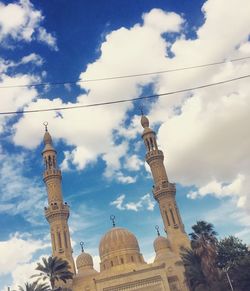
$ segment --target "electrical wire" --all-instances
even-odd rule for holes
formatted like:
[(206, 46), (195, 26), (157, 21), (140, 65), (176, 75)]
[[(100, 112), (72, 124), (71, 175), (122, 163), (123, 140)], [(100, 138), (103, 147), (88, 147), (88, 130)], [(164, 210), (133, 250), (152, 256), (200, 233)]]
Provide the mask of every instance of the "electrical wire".
[(65, 107), (50, 108), (29, 110), (17, 111), (0, 112), (0, 115), (9, 115), (20, 114), (37, 113), (41, 112), (58, 111), (76, 109), (92, 107), (102, 106), (121, 103), (136, 101), (146, 99), (150, 99), (159, 97), (164, 96), (196, 90), (205, 88), (219, 85), (239, 80), (243, 79), (248, 78), (250, 77), (250, 73), (249, 75), (246, 75), (226, 80), (213, 83), (206, 84), (194, 87), (187, 88), (165, 93), (157, 94), (146, 96), (137, 97), (137, 98), (124, 99), (113, 101), (108, 101), (104, 102), (96, 103), (81, 105), (77, 105)]
[(246, 57), (238, 58), (225, 61), (222, 61), (204, 64), (192, 66), (183, 67), (160, 71), (143, 73), (127, 75), (116, 76), (91, 79), (82, 80), (78, 80), (59, 82), (47, 82), (34, 84), (16, 85), (12, 85), (0, 86), (0, 89), (14, 88), (33, 87), (51, 86), (62, 85), (70, 85), (80, 83), (86, 83), (91, 82), (104, 81), (120, 79), (139, 77), (145, 76), (162, 74), (174, 72), (187, 70), (206, 67), (223, 64), (227, 63), (240, 61), (248, 59), (250, 59), (250, 55)]

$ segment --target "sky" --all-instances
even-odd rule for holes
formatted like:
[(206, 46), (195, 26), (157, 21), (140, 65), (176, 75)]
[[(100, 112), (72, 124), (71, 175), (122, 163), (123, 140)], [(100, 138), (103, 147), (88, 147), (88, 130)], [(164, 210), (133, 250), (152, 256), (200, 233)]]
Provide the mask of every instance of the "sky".
[[(177, 185), (177, 201), (187, 234), (198, 220), (205, 220), (214, 224), (220, 238), (234, 234), (250, 245), (250, 158), (249, 154), (250, 142), (250, 90), (248, 78), (221, 85), (146, 100), (71, 110), (13, 115), (0, 115), (0, 290), (7, 290), (7, 285), (14, 289), (28, 281), (41, 257), (50, 255), (49, 226), (44, 216), (43, 210), (47, 203), (47, 195), (42, 179), (43, 166), (41, 155), (44, 130), (43, 122), (47, 121), (58, 155), (59, 164), (63, 174), (63, 196), (70, 206), (71, 212), (69, 223), (75, 259), (80, 252), (79, 241), (84, 241), (86, 251), (93, 255), (96, 268), (98, 268), (98, 247), (100, 239), (111, 227), (110, 214), (115, 215), (118, 226), (127, 228), (135, 234), (145, 259), (149, 262), (154, 259), (153, 242), (156, 236), (155, 225), (159, 225), (163, 235), (163, 226), (158, 207), (151, 193), (153, 182), (149, 169), (145, 163), (145, 149), (141, 138), (140, 111), (141, 106), (149, 118), (151, 127), (156, 131), (158, 143), (165, 155), (165, 164), (169, 179)], [(134, 98), (154, 94), (159, 94), (249, 75), (249, 60), (229, 61), (250, 56), (250, 2), (246, 0), (225, 0), (189, 1), (185, 0), (89, 1), (39, 1), (22, 0), (18, 1), (0, 1), (0, 112), (64, 107)], [(225, 64), (175, 72), (103, 81), (86, 82), (86, 80), (169, 70), (221, 61)], [(67, 81), (76, 83), (61, 85), (29, 86), (33, 84)]]

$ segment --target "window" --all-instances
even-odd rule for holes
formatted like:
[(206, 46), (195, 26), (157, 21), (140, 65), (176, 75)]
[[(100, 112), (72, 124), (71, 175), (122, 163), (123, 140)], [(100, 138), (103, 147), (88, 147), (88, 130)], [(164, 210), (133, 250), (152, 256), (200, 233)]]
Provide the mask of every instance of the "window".
[(111, 267), (113, 267), (113, 261), (111, 261)]
[(62, 245), (60, 232), (58, 232), (58, 236), (59, 248), (62, 248)]
[(170, 227), (170, 223), (168, 215), (166, 210), (165, 209), (165, 214), (167, 221), (167, 222)]
[(55, 237), (53, 233), (52, 235), (52, 239), (54, 247), (55, 252), (56, 250), (56, 246)]
[(68, 248), (67, 239), (66, 231), (64, 231), (64, 236), (65, 244), (66, 248)]
[(176, 223), (172, 209), (170, 207), (170, 211), (172, 219), (174, 224), (176, 224)]
[(134, 262), (134, 259), (132, 255), (131, 257), (131, 261)]
[(124, 261), (122, 257), (121, 260), (121, 264), (124, 264)]

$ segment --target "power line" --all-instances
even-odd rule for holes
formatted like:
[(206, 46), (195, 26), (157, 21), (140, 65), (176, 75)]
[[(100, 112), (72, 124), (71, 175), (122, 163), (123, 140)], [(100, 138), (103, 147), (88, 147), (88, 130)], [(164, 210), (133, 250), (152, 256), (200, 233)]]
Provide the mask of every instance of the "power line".
[(120, 79), (139, 77), (153, 75), (168, 73), (187, 70), (206, 67), (223, 64), (231, 62), (235, 62), (250, 59), (250, 55), (246, 57), (238, 58), (225, 61), (222, 61), (204, 64), (192, 66), (183, 67), (160, 71), (143, 73), (127, 75), (116, 76), (91, 79), (82, 80), (78, 80), (59, 82), (47, 82), (34, 84), (16, 85), (12, 85), (0, 86), (0, 89), (14, 88), (33, 87), (53, 86), (58, 85), (70, 85), (80, 83), (86, 83), (91, 82), (104, 81)]
[(138, 97), (137, 98), (125, 99), (113, 101), (102, 102), (83, 105), (77, 105), (65, 107), (50, 108), (29, 110), (18, 111), (0, 112), (0, 115), (6, 115), (21, 114), (36, 113), (41, 112), (58, 111), (76, 109), (91, 107), (103, 106), (108, 105), (122, 103), (135, 101), (139, 100), (156, 98), (158, 97), (170, 95), (181, 93), (189, 91), (201, 89), (205, 88), (219, 85), (243, 79), (248, 78), (250, 77), (250, 73), (249, 75), (246, 75), (226, 80), (207, 84), (189, 88), (177, 90), (177, 91), (168, 92), (164, 93)]

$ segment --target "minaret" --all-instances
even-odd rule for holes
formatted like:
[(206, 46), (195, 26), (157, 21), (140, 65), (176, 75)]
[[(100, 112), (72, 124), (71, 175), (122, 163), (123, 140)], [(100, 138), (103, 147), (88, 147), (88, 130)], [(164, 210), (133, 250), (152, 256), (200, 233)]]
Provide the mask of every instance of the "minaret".
[(154, 181), (153, 191), (154, 199), (158, 202), (165, 229), (171, 244), (172, 249), (175, 253), (179, 254), (182, 247), (186, 248), (190, 246), (189, 240), (187, 235), (185, 232), (184, 227), (175, 198), (176, 193), (176, 189), (175, 184), (169, 182), (164, 164), (164, 156), (162, 151), (158, 149), (155, 132), (149, 127), (149, 121), (146, 116), (142, 115), (141, 120), (141, 124), (144, 129), (142, 136), (147, 150), (146, 156), (146, 160), (149, 165), (150, 166)]
[(68, 261), (71, 267), (71, 271), (75, 274), (75, 268), (74, 261), (72, 255), (72, 250), (69, 230), (68, 225), (69, 211), (69, 207), (66, 202), (63, 201), (62, 192), (61, 182), (62, 178), (60, 169), (58, 168), (57, 161), (57, 155), (56, 151), (53, 146), (52, 139), (47, 129), (47, 123), (45, 123), (44, 146), (45, 144), (42, 154), (44, 162), (45, 170), (44, 168), (43, 179), (46, 185), (48, 197), (48, 207), (45, 207), (45, 216), (50, 225), (50, 229), (52, 246), (52, 254), (54, 257), (58, 257)]

